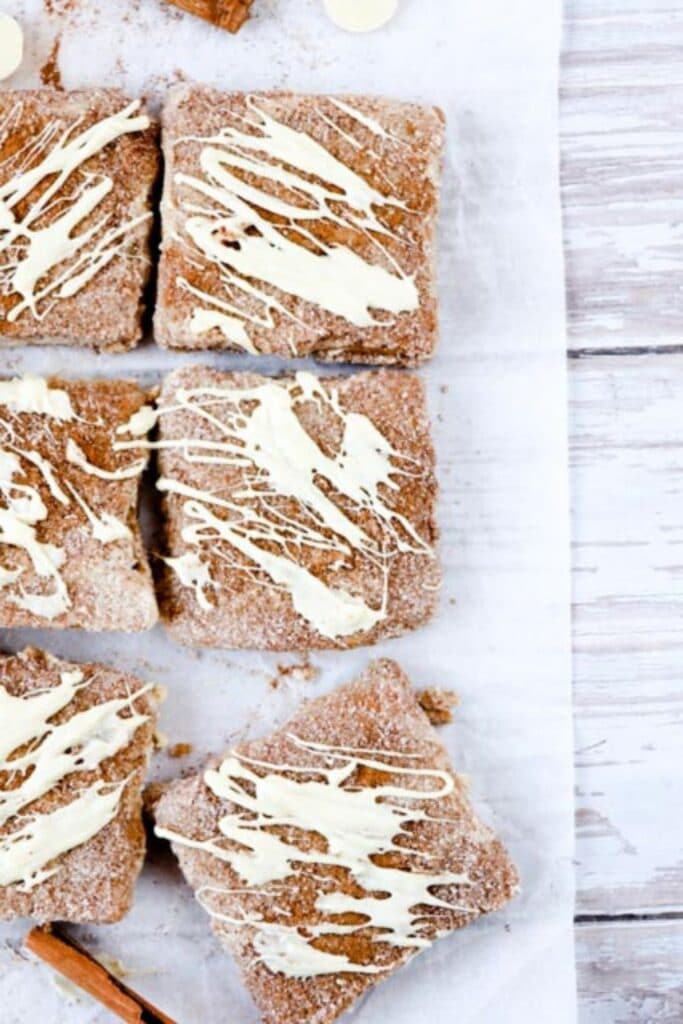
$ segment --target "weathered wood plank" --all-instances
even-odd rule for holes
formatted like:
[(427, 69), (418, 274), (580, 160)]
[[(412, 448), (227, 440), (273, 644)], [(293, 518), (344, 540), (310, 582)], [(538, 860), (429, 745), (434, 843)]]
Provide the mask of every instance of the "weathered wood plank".
[(680, 1024), (683, 1017), (683, 920), (663, 920), (655, 922), (618, 922), (582, 925), (577, 928), (577, 970), (582, 1024)]
[(571, 436), (576, 734), (578, 909), (590, 913), (621, 913), (683, 908), (683, 821), (675, 809), (683, 806), (683, 437), (683, 355), (603, 357), (571, 362)]
[(683, 39), (683, 9), (677, 0), (570, 0), (566, 21), (561, 91), (562, 185), (566, 240), (569, 341), (572, 348), (606, 349), (681, 345), (681, 285), (683, 281), (683, 200), (680, 184), (683, 174), (683, 73), (680, 56)]

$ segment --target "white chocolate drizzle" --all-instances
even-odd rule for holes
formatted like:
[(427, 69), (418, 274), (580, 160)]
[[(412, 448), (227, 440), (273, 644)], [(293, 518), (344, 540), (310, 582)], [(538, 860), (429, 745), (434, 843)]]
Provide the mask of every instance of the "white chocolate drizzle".
[(65, 853), (86, 842), (105, 827), (117, 815), (127, 778), (110, 781), (98, 780), (76, 790), (75, 796), (53, 810), (36, 814), (32, 806), (65, 780), (93, 771), (128, 745), (148, 716), (135, 710), (134, 702), (153, 688), (149, 684), (126, 696), (109, 700), (78, 711), (58, 724), (52, 720), (66, 710), (77, 694), (92, 683), (96, 676), (85, 679), (80, 670), (61, 672), (59, 685), (17, 696), (12, 695), (0, 684), (0, 773), (20, 778), (17, 786), (0, 790), (0, 886), (17, 884), (27, 892), (56, 873), (60, 866), (54, 862)]
[[(151, 122), (146, 115), (137, 113), (141, 102), (133, 101), (118, 112), (79, 131), (80, 119), (63, 129), (58, 121), (49, 122), (42, 131), (0, 167), (9, 176), (0, 186), (0, 291), (7, 296), (16, 296), (18, 300), (4, 315), (9, 322), (15, 322), (26, 310), (39, 321), (44, 314), (40, 311), (46, 301), (52, 302), (75, 295), (116, 257), (124, 252), (131, 232), (152, 215), (146, 212), (118, 223), (113, 222), (112, 214), (98, 214), (98, 209), (114, 189), (114, 181), (105, 174), (93, 175), (85, 166), (90, 159), (121, 136), (146, 130)], [(0, 133), (21, 120), (21, 104), (17, 104), (0, 126)], [(79, 226), (87, 219), (89, 224), (79, 231)]]
[[(243, 483), (228, 496), (192, 487), (178, 478), (159, 477), (157, 489), (184, 498), (185, 523), (181, 536), (187, 549), (168, 561), (183, 585), (194, 590), (200, 607), (207, 612), (214, 602), (207, 591), (215, 587), (205, 554), (222, 558), (265, 583), (286, 589), (296, 610), (320, 635), (333, 640), (370, 630), (387, 615), (388, 577), (393, 556), (407, 552), (433, 558), (433, 551), (408, 520), (393, 508), (390, 496), (400, 488), (396, 478), (420, 471), (396, 451), (367, 416), (343, 409), (336, 389), (326, 390), (313, 374), (300, 373), (292, 380), (268, 381), (251, 388), (220, 386), (177, 390), (174, 405), (158, 410), (161, 416), (180, 410), (192, 413), (197, 423), (197, 435), (155, 442), (115, 442), (115, 451), (147, 447), (177, 451), (188, 465), (239, 468)], [(313, 402), (343, 426), (338, 453), (328, 456), (305, 429), (298, 414), (304, 404)], [(374, 580), (380, 598), (372, 606), (360, 595), (343, 585), (343, 572), (359, 558)], [(328, 578), (323, 579), (306, 568), (304, 552), (325, 552), (329, 562)], [(347, 510), (350, 505), (354, 515), (371, 515), (372, 530), (361, 527)], [(283, 511), (282, 505), (293, 500), (301, 513), (295, 517)], [(215, 439), (206, 439), (206, 425), (214, 429)], [(333, 487), (335, 501), (321, 481)], [(241, 562), (234, 559), (235, 551), (244, 556)]]
[[(231, 807), (219, 819), (217, 836), (205, 841), (194, 840), (169, 828), (156, 826), (156, 834), (178, 845), (203, 851), (228, 864), (247, 888), (238, 891), (269, 900), (278, 884), (295, 887), (299, 878), (315, 878), (319, 884), (311, 919), (292, 924), (268, 921), (256, 910), (235, 917), (220, 911), (220, 899), (232, 891), (206, 885), (197, 896), (217, 921), (232, 927), (250, 927), (257, 956), (271, 972), (302, 978), (340, 973), (378, 974), (387, 969), (386, 961), (359, 963), (315, 945), (329, 936), (362, 935), (374, 945), (402, 949), (412, 956), (430, 945), (434, 935), (446, 930), (443, 918), (473, 910), (434, 893), (435, 887), (470, 885), (468, 874), (448, 871), (429, 872), (420, 865), (430, 857), (409, 845), (416, 824), (451, 821), (425, 810), (424, 804), (437, 804), (454, 791), (454, 779), (448, 772), (410, 767), (411, 756), (391, 751), (361, 751), (310, 743), (290, 734), (288, 741), (311, 756), (308, 766), (261, 762), (234, 752), (228, 755), (217, 771), (207, 771), (203, 779), (210, 790)], [(341, 868), (365, 891), (365, 896), (349, 895), (340, 890), (332, 872)], [(419, 863), (408, 869), (378, 864), (376, 858), (390, 853)], [(371, 786), (363, 786), (357, 779), (364, 768), (385, 778)], [(302, 843), (302, 833), (322, 836), (326, 845)], [(340, 915), (352, 915), (359, 923), (339, 924)], [(429, 921), (431, 938), (424, 933)]]
[[(174, 179), (184, 230), (183, 244), (188, 245), (193, 259), (218, 271), (224, 295), (206, 293), (179, 276), (177, 283), (202, 302), (192, 312), (188, 330), (196, 338), (217, 329), (232, 345), (250, 352), (256, 351), (249, 332), (250, 323), (271, 331), (275, 326), (274, 312), (302, 324), (290, 301), (302, 300), (361, 328), (394, 322), (388, 318), (419, 309), (419, 295), (413, 276), (404, 272), (386, 247), (387, 239), (402, 245), (410, 244), (404, 236), (387, 228), (376, 211), (396, 209), (409, 213), (405, 203), (394, 195), (384, 195), (311, 136), (275, 119), (249, 98), (249, 115), (212, 137), (177, 140), (176, 146), (190, 140), (204, 144), (199, 155), (200, 174), (176, 173)], [(347, 103), (335, 102), (336, 107), (376, 134), (390, 138), (376, 122), (356, 111)], [(347, 241), (323, 242), (315, 228), (322, 220), (340, 229)], [(357, 148), (361, 145), (320, 110), (319, 117)], [(357, 251), (359, 237), (372, 244), (377, 259), (370, 260)], [(286, 189), (286, 198), (277, 197), (274, 188)]]
[[(41, 540), (40, 535), (49, 518), (49, 512), (40, 487), (26, 482), (26, 463), (38, 469), (47, 491), (60, 506), (73, 508), (73, 502), (80, 508), (95, 540), (104, 545), (130, 539), (131, 532), (128, 526), (106, 510), (100, 512), (91, 507), (72, 481), (65, 476), (63, 465), (57, 468), (55, 461), (71, 463), (84, 472), (107, 481), (117, 481), (139, 475), (144, 468), (145, 460), (116, 471), (108, 471), (92, 465), (72, 438), (68, 438), (63, 451), (58, 447), (52, 421), (61, 424), (78, 419), (66, 390), (51, 386), (44, 378), (26, 377), (12, 380), (0, 380), (0, 559), (4, 549), (20, 549), (27, 555), (37, 582), (44, 581), (46, 592), (37, 593), (22, 586), (28, 574), (25, 568), (9, 568), (0, 564), (0, 590), (13, 592), (6, 594), (6, 600), (38, 617), (49, 621), (67, 612), (72, 604), (62, 572), (66, 558), (64, 549)], [(49, 450), (56, 450), (55, 460), (51, 461), (39, 451), (20, 444), (16, 418), (21, 414), (33, 417), (32, 427), (41, 431)], [(137, 420), (131, 419), (135, 429), (149, 421), (149, 413)]]
[(28, 375), (10, 380), (0, 380), (0, 405), (15, 413), (28, 413), (52, 417), (62, 422), (70, 421), (75, 418), (69, 394), (62, 389), (51, 387), (45, 378)]
[(83, 451), (73, 439), (69, 438), (66, 445), (66, 459), (85, 473), (105, 481), (119, 481), (139, 477), (146, 467), (146, 459), (140, 460), (128, 466), (109, 471), (95, 465), (89, 462)]

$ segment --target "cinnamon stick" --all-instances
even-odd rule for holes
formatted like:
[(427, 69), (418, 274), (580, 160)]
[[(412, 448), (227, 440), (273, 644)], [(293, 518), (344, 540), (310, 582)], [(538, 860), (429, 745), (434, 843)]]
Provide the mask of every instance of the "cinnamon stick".
[(236, 33), (248, 18), (253, 0), (168, 0), (174, 5), (188, 12), (204, 19), (229, 32)]
[(25, 940), (25, 947), (65, 977), (88, 993), (128, 1024), (175, 1024), (171, 1019), (138, 994), (131, 990), (109, 972), (72, 939), (58, 933), (47, 927), (36, 927), (30, 931)]

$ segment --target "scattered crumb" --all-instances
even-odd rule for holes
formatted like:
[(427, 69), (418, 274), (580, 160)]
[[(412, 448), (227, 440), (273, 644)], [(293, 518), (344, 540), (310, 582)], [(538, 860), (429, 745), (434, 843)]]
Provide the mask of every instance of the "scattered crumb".
[(168, 745), (169, 741), (167, 735), (161, 731), (157, 729), (154, 735), (154, 746), (155, 750), (159, 751), (165, 749)]
[(187, 756), (192, 753), (193, 748), (192, 744), (184, 742), (179, 742), (168, 747), (167, 752), (168, 756), (172, 758), (182, 758)]
[(303, 661), (290, 664), (284, 664), (278, 663), (277, 668), (277, 675), (273, 677), (269, 680), (270, 687), (275, 690), (279, 688), (282, 684), (290, 681), (298, 683), (306, 683), (315, 681), (320, 674), (320, 670), (310, 662), (307, 656)]
[(419, 692), (417, 696), (419, 704), (429, 719), (430, 723), (435, 726), (448, 724), (453, 721), (452, 709), (458, 705), (459, 701), (458, 695), (454, 691), (435, 688), (428, 688)]
[(63, 86), (59, 64), (60, 37), (58, 35), (55, 39), (49, 54), (46, 60), (40, 68), (40, 78), (43, 85), (58, 90), (63, 90)]

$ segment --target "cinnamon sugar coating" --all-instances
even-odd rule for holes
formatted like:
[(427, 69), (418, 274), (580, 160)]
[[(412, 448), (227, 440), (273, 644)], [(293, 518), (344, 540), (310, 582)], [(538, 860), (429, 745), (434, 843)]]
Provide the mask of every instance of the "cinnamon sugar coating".
[[(385, 562), (348, 543), (330, 525), (334, 518), (327, 512), (324, 528), (308, 504), (278, 489), (284, 487), (275, 474), (254, 470), (254, 466), (227, 465), (216, 459), (200, 462), (202, 452), (175, 442), (189, 440), (241, 445), (245, 443), (187, 408), (178, 408), (178, 394), (196, 389), (229, 389), (233, 394), (271, 384), (295, 387), (292, 378), (270, 379), (247, 373), (224, 374), (192, 365), (175, 371), (164, 381), (158, 405), (171, 410), (159, 417), (159, 476), (206, 494), (239, 501), (239, 508), (208, 505), (210, 512), (234, 526), (268, 553), (283, 555), (324, 584), (327, 592), (343, 593), (377, 611), (371, 627), (335, 636), (321, 634), (319, 624), (298, 611), (293, 593), (227, 540), (213, 542), (211, 528), (197, 548), (188, 543), (186, 531), (196, 522), (191, 504), (183, 493), (163, 493), (165, 553), (175, 559), (198, 554), (212, 582), (204, 591), (209, 604), (203, 607), (196, 594), (169, 565), (163, 571), (158, 592), (162, 620), (176, 640), (191, 646), (301, 651), (324, 648), (349, 648), (369, 644), (416, 629), (433, 616), (438, 600), (440, 570), (435, 547), (439, 535), (435, 515), (437, 489), (432, 442), (422, 383), (417, 376), (386, 370), (360, 373), (347, 378), (312, 378), (326, 396), (336, 396), (340, 411), (351, 418), (363, 416), (393, 450), (390, 484), (380, 483), (377, 492), (392, 516), (402, 517), (406, 525), (396, 527), (398, 538), (390, 537), (370, 506), (357, 505), (320, 474), (313, 474), (320, 493), (380, 550), (390, 545)], [(337, 458), (345, 445), (339, 415), (315, 398), (296, 405), (294, 413), (319, 452)], [(294, 466), (303, 458), (274, 425), (269, 431), (276, 460), (281, 449)], [(368, 455), (346, 453), (346, 472), (369, 476), (373, 451)], [(227, 407), (214, 403), (207, 410), (219, 421), (228, 419)], [(267, 529), (292, 526), (275, 542)], [(265, 513), (265, 520), (250, 526), (249, 517)], [(249, 415), (258, 402), (248, 400), (242, 409)]]
[[(315, 96), (286, 93), (222, 93), (192, 84), (173, 88), (163, 111), (165, 175), (162, 209), (163, 236), (154, 330), (160, 346), (185, 349), (240, 349), (283, 356), (312, 355), (323, 360), (375, 364), (416, 365), (432, 355), (437, 339), (435, 232), (445, 119), (437, 108), (367, 96)], [(215, 244), (208, 255), (196, 241), (197, 207), (214, 222), (210, 237), (224, 248), (218, 258)], [(205, 160), (210, 149), (222, 151), (219, 182)], [(258, 139), (270, 135), (274, 150), (261, 150)], [(242, 133), (239, 140), (216, 141), (225, 132)], [(206, 184), (220, 186), (209, 195)], [(329, 277), (321, 291), (317, 281)]]
[(233, 33), (237, 32), (248, 19), (253, 0), (168, 0), (174, 5), (221, 28)]
[[(27, 890), (19, 884), (0, 886), (0, 921), (19, 917), (31, 917), (39, 922), (110, 923), (120, 920), (131, 908), (134, 885), (143, 863), (146, 843), (142, 819), (142, 787), (152, 749), (159, 696), (157, 689), (149, 688), (120, 713), (124, 719), (134, 712), (146, 719), (137, 727), (129, 744), (91, 770), (81, 770), (66, 776), (22, 812), (21, 821), (12, 819), (0, 828), (0, 841), (34, 815), (50, 813), (69, 804), (87, 787), (97, 782), (113, 787), (124, 779), (125, 783), (115, 817), (89, 840), (67, 851), (47, 866), (54, 874)], [(57, 686), (63, 673), (80, 672), (89, 683), (79, 691), (71, 702), (50, 719), (52, 725), (63, 724), (87, 709), (120, 698), (127, 698), (143, 689), (143, 684), (134, 677), (97, 663), (73, 664), (36, 649), (26, 649), (17, 656), (0, 656), (0, 687), (14, 697), (34, 699), (37, 694)], [(0, 793), (12, 791), (25, 779), (26, 774), (0, 770)], [(20, 756), (23, 747), (11, 756)]]
[[(301, 783), (320, 777), (315, 764), (340, 767), (343, 758), (311, 755), (316, 744), (327, 749), (370, 752), (386, 764), (386, 771), (362, 767), (347, 781), (349, 788), (406, 785), (405, 776), (391, 774), (396, 761), (418, 771), (448, 773), (454, 782), (453, 792), (435, 802), (417, 800), (429, 817), (409, 826), (391, 852), (373, 857), (376, 863), (406, 872), (452, 873), (466, 876), (467, 883), (434, 887), (436, 895), (455, 909), (423, 907), (419, 912), (419, 935), (430, 941), (473, 922), (479, 916), (503, 907), (518, 890), (517, 873), (500, 841), (477, 818), (468, 801), (465, 783), (453, 773), (445, 750), (419, 705), (406, 677), (396, 662), (385, 660), (372, 663), (357, 681), (304, 705), (287, 724), (268, 737), (240, 745), (234, 754), (260, 776), (274, 770)], [(315, 904), (321, 891), (332, 906), (341, 894), (358, 900), (368, 895), (345, 869), (311, 862), (301, 863), (275, 886), (248, 886), (230, 864), (203, 849), (171, 842), (186, 879), (211, 912), (213, 931), (238, 963), (246, 985), (267, 1024), (331, 1024), (372, 986), (402, 966), (416, 952), (384, 941), (369, 928), (312, 939), (315, 947), (347, 957), (352, 964), (379, 968), (379, 974), (361, 974), (346, 970), (319, 976), (296, 977), (270, 970), (257, 951), (259, 929), (283, 924), (308, 937), (322, 919), (338, 927), (359, 922), (357, 915), (323, 916)], [(155, 807), (156, 826), (199, 843), (215, 839), (226, 848), (231, 842), (220, 835), (218, 821), (235, 807), (215, 795), (201, 775), (170, 784)], [(303, 831), (268, 825), (266, 812), (260, 806), (262, 827), (302, 850), (323, 852), (328, 848), (315, 820)], [(420, 793), (428, 785), (415, 775), (410, 786)], [(254, 817), (245, 812), (245, 823)]]
[[(152, 194), (159, 168), (158, 131), (140, 102), (127, 120), (141, 119), (141, 126), (95, 144), (91, 135), (79, 157), (75, 156), (77, 138), (135, 103), (116, 90), (98, 89), (67, 92), (46, 89), (0, 92), (0, 211), (5, 210), (0, 227), (0, 347), (19, 344), (63, 344), (117, 352), (135, 347), (142, 335), (143, 299), (151, 268)], [(36, 174), (36, 180), (18, 197), (14, 187), (21, 177)], [(24, 262), (23, 279), (12, 276), (11, 266), (16, 259)], [(64, 150), (69, 152), (63, 165), (51, 165)], [(75, 158), (60, 182), (56, 178), (71, 157)], [(68, 248), (77, 236), (83, 236), (83, 244)], [(59, 245), (54, 227), (62, 218)], [(16, 223), (30, 227), (33, 237), (22, 228), (15, 232)], [(22, 306), (28, 279), (29, 302)], [(47, 173), (35, 174), (42, 163)]]
[[(9, 473), (0, 473), (0, 518), (23, 493), (44, 507), (44, 516), (39, 512), (34, 526), (36, 542), (54, 547), (53, 563), (59, 567), (53, 576), (40, 575), (28, 551), (0, 529), (0, 565), (3, 579), (0, 588), (0, 627), (80, 628), (95, 631), (121, 630), (132, 632), (148, 630), (157, 622), (158, 614), (152, 578), (142, 540), (137, 513), (140, 482), (147, 460), (146, 453), (133, 459), (112, 449), (120, 428), (145, 405), (149, 395), (132, 382), (112, 379), (73, 381), (51, 378), (48, 387), (66, 393), (73, 409), (73, 418), (65, 420), (34, 412), (18, 412), (0, 402), (0, 451), (16, 463)], [(48, 617), (16, 602), (27, 597), (51, 595), (60, 586), (64, 585), (63, 611)], [(126, 475), (119, 479), (102, 479), (68, 459), (69, 443), (75, 444), (89, 464), (111, 475), (121, 471)], [(106, 539), (98, 538), (84, 504), (103, 526), (114, 524), (115, 536)], [(45, 473), (52, 469), (53, 487), (49, 486)], [(137, 471), (126, 472), (137, 461)]]

